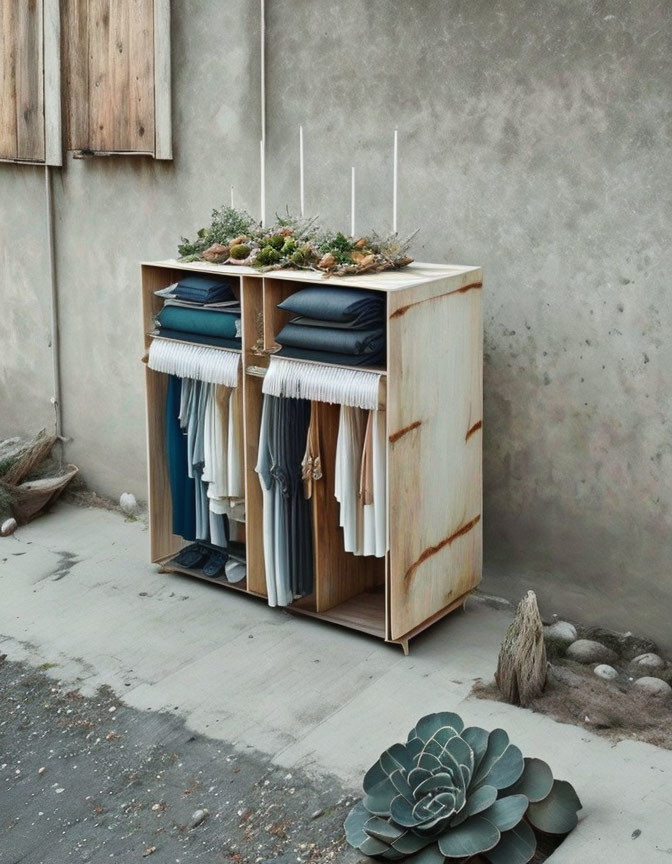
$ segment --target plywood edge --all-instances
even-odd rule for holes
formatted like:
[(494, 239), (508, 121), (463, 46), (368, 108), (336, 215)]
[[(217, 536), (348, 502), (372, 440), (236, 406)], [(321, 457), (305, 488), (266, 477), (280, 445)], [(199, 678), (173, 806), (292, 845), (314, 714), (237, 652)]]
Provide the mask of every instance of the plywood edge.
[[(294, 270), (290, 269), (262, 272), (251, 267), (203, 262), (181, 262), (177, 259), (164, 259), (166, 260), (142, 262), (150, 265), (168, 267), (225, 275), (251, 276), (263, 279), (311, 283), (333, 287), (352, 287), (376, 290), (392, 294), (408, 289), (430, 285), (447, 280), (473, 279), (477, 281), (482, 278), (482, 269), (476, 266), (416, 264), (399, 271), (388, 271), (377, 274), (366, 274), (358, 278), (352, 277), (332, 277), (325, 279), (322, 274), (315, 271)], [(462, 286), (456, 281), (454, 291)]]
[(169, 160), (173, 159), (172, 140), (171, 74), (171, 19), (170, 0), (154, 0), (154, 62), (155, 146), (154, 157), (159, 160)]

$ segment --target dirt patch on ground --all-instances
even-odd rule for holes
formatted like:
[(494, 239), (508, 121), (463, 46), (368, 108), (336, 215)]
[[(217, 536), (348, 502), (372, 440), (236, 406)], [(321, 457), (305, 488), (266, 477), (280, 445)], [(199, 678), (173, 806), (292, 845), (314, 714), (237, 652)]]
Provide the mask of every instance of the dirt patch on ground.
[[(567, 660), (556, 660), (549, 670), (548, 680), (544, 694), (529, 705), (530, 710), (549, 715), (558, 721), (580, 726), (615, 740), (634, 739), (672, 750), (672, 699), (651, 696), (624, 685), (603, 680), (597, 677), (590, 668)], [(473, 688), (474, 695), (480, 698), (504, 701), (493, 680), (489, 683), (479, 682)]]
[(261, 754), (191, 733), (173, 714), (140, 711), (126, 706), (118, 695), (104, 687), (92, 698), (47, 677), (45, 672), (0, 659), (0, 780), (3, 789), (0, 810), (1, 861), (63, 864), (67, 862), (140, 861), (147, 857), (152, 864), (206, 862), (210, 864), (234, 864), (308, 862), (351, 864), (361, 860), (360, 854), (345, 847), (343, 821), (354, 800), (337, 782), (326, 778), (318, 782), (297, 771), (282, 770)]

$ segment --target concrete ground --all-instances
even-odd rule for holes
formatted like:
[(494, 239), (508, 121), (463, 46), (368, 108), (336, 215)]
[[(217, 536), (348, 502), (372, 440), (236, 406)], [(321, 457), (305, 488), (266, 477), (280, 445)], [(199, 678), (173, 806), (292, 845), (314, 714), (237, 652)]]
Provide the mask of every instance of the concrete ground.
[[(298, 772), (304, 785), (312, 784), (321, 803), (328, 788), (334, 805), (342, 801), (342, 791), (358, 792), (363, 773), (387, 745), (404, 737), (419, 716), (435, 710), (458, 710), (470, 724), (505, 727), (524, 753), (546, 759), (557, 776), (573, 782), (585, 806), (579, 826), (549, 860), (556, 864), (602, 860), (617, 863), (672, 861), (672, 752), (634, 741), (613, 742), (543, 716), (469, 696), (475, 678), (491, 679), (509, 614), (479, 600), (470, 601), (466, 613), (450, 616), (413, 642), (410, 657), (376, 640), (266, 607), (263, 602), (186, 578), (159, 574), (147, 561), (147, 532), (142, 522), (127, 522), (118, 513), (61, 505), (50, 514), (0, 542), (0, 650), (11, 662), (43, 668), (63, 694), (69, 687), (93, 698), (103, 685), (113, 704), (145, 712), (154, 724), (162, 711), (201, 742), (210, 741), (221, 761), (222, 777), (227, 771), (226, 755), (254, 757), (268, 771)], [(25, 831), (26, 855), (7, 861), (41, 861), (33, 850), (41, 843), (37, 804), (28, 802), (20, 817), (36, 825)], [(1, 758), (3, 787), (17, 769)], [(217, 755), (207, 771), (217, 778)], [(73, 849), (65, 829), (61, 846)], [(48, 766), (48, 751), (34, 757)], [(50, 790), (58, 779), (53, 772), (46, 782)], [(50, 863), (73, 859), (49, 856)]]

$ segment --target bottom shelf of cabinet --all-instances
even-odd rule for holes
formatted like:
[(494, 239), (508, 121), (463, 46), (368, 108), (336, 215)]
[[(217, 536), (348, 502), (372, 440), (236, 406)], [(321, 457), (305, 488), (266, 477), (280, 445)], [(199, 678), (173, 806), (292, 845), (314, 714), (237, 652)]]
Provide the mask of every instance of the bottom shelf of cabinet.
[(164, 573), (174, 573), (197, 578), (219, 586), (237, 590), (243, 593), (249, 593), (247, 586), (247, 578), (235, 583), (230, 582), (224, 577), (220, 578), (210, 577), (206, 575), (199, 569), (192, 569), (169, 563), (161, 564), (159, 572)]
[(305, 615), (360, 631), (380, 638), (385, 639), (385, 599), (384, 588), (379, 590), (362, 593), (326, 611), (320, 612), (315, 611), (301, 601), (296, 602), (286, 609), (296, 614)]

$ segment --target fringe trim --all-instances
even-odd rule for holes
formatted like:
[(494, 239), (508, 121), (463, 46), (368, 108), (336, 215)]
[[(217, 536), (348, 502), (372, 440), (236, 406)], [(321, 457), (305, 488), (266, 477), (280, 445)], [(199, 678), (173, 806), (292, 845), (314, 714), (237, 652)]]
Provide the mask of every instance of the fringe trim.
[(275, 357), (271, 357), (269, 368), (264, 378), (262, 392), (273, 396), (305, 399), (371, 410), (377, 410), (379, 406), (379, 394), (381, 375), (375, 372), (302, 362)]
[(153, 339), (150, 345), (148, 364), (149, 368), (155, 371), (233, 388), (237, 387), (241, 357), (238, 353), (194, 344), (190, 344), (164, 339)]

